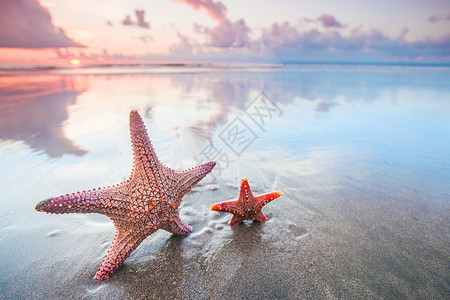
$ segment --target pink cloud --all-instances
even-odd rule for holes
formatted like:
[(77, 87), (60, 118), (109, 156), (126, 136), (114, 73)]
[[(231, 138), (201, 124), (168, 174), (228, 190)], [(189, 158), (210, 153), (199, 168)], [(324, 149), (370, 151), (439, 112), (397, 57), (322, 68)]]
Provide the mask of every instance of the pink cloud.
[(146, 28), (150, 28), (150, 24), (149, 23), (145, 21), (145, 11), (143, 10), (135, 10), (135, 13), (138, 21), (137, 24), (139, 27)]
[(172, 1), (182, 2), (187, 4), (193, 8), (197, 10), (201, 9), (205, 9), (208, 14), (215, 20), (220, 23), (221, 23), (227, 19), (226, 14), (227, 16), (227, 8), (220, 2), (215, 2), (211, 0), (174, 0)]
[(419, 56), (430, 57), (450, 57), (450, 35), (434, 39), (429, 38), (424, 40), (409, 42), (403, 38), (408, 31), (405, 27), (396, 38), (390, 38), (379, 30), (363, 31), (359, 29), (353, 29), (348, 36), (343, 36), (338, 32), (334, 30), (325, 32), (321, 32), (315, 29), (303, 31), (287, 22), (279, 24), (275, 22), (271, 27), (264, 29), (261, 38), (261, 44), (277, 56), (286, 58), (305, 57), (311, 56), (318, 57), (348, 57), (349, 53), (363, 57), (370, 58), (385, 56), (394, 56), (415, 57)]
[(291, 26), (289, 22), (285, 22), (281, 24), (277, 23), (272, 24), (272, 26), (266, 29), (263, 29), (261, 40), (264, 45), (269, 49), (288, 48), (294, 48), (299, 42), (302, 39), (301, 34), (294, 26)]
[(318, 21), (321, 23), (323, 27), (328, 28), (334, 27), (339, 28), (345, 27), (340, 23), (340, 22), (336, 20), (334, 16), (327, 14), (323, 14), (317, 18), (317, 22)]
[(450, 21), (450, 13), (445, 16), (444, 15), (440, 15), (436, 14), (428, 17), (428, 21), (431, 23), (437, 23), (441, 22)]
[(199, 9), (202, 8), (206, 10), (211, 17), (219, 23), (218, 25), (212, 28), (205, 27), (195, 23), (194, 26), (194, 30), (199, 33), (206, 35), (208, 40), (209, 40), (210, 46), (221, 48), (240, 48), (250, 46), (249, 36), (250, 28), (248, 27), (243, 19), (233, 22), (228, 19), (226, 15), (227, 13), (227, 8), (220, 2), (214, 2), (211, 0), (174, 0), (186, 3), (195, 9)]
[(260, 40), (265, 47), (276, 53), (299, 53), (303, 51), (334, 51), (338, 50), (345, 51), (359, 51), (372, 48), (383, 48), (383, 45), (398, 43), (398, 41), (392, 40), (377, 30), (373, 30), (368, 33), (363, 32), (357, 29), (352, 31), (349, 36), (345, 37), (336, 31), (321, 32), (315, 29), (307, 30), (301, 30), (287, 22), (282, 23), (274, 23), (271, 27), (264, 29)]
[(149, 35), (143, 35), (138, 37), (136, 37), (144, 43), (149, 43), (154, 41), (153, 37)]
[(35, 0), (2, 0), (0, 3), (0, 18), (2, 21), (2, 25), (0, 28), (0, 47), (11, 48), (48, 48), (71, 47), (84, 47), (84, 46), (72, 40), (65, 34), (64, 30), (53, 25), (50, 13)]
[(250, 44), (248, 33), (250, 32), (250, 28), (248, 27), (243, 19), (233, 22), (226, 20), (217, 26), (210, 29), (206, 29), (206, 33), (210, 40), (211, 46), (216, 47), (220, 47), (225, 48), (232, 47), (237, 48), (249, 46)]
[[(268, 27), (261, 30), (261, 36), (250, 39), (251, 30), (243, 19), (233, 22), (226, 17), (226, 8), (220, 2), (204, 1), (184, 1), (196, 9), (203, 8), (207, 9), (204, 4), (218, 5), (220, 14), (210, 12), (219, 23), (216, 27), (211, 28), (194, 23), (194, 29), (197, 33), (204, 34), (209, 41), (205, 43), (200, 43), (184, 35), (179, 48), (175, 45), (172, 49), (187, 51), (196, 55), (208, 55), (212, 53), (234, 53), (240, 55), (253, 53), (254, 56), (267, 55), (276, 59), (287, 60), (308, 59), (321, 60), (325, 59), (338, 60), (358, 59), (383, 60), (389, 57), (441, 57), (447, 60), (450, 56), (450, 37), (444, 37), (437, 39), (429, 39), (413, 42), (405, 41), (405, 36), (408, 32), (408, 28), (403, 28), (395, 38), (390, 37), (379, 30), (363, 31), (359, 28), (351, 29), (348, 35), (342, 35), (339, 29), (346, 27), (333, 16), (328, 14), (322, 14), (315, 19), (302, 19), (309, 23), (316, 23), (329, 30), (324, 32), (318, 29), (307, 29), (292, 25), (288, 22), (275, 23)], [(223, 52), (215, 52), (218, 48), (222, 48)]]
[(135, 13), (137, 21), (136, 22), (131, 19), (130, 15), (127, 15), (123, 21), (122, 20), (122, 25), (127, 26), (136, 26), (148, 29), (150, 28), (150, 26), (149, 22), (145, 21), (145, 11), (143, 10), (135, 10)]
[(134, 22), (131, 19), (130, 15), (127, 15), (123, 21), (122, 20), (122, 25), (126, 26), (130, 26), (133, 25)]
[(178, 43), (175, 43), (170, 46), (170, 55), (173, 57), (183, 57), (183, 59), (186, 59), (186, 56), (193, 56), (199, 50), (206, 49), (200, 45), (199, 44), (196, 40), (192, 38), (177, 32), (177, 34), (179, 41)]
[(368, 61), (389, 59), (389, 57), (408, 57), (412, 59), (419, 57), (430, 59), (442, 58), (446, 60), (450, 59), (450, 35), (438, 38), (427, 38), (423, 40), (412, 42), (406, 41), (405, 36), (408, 32), (408, 28), (403, 28), (396, 37), (390, 37), (379, 30), (364, 31), (359, 28), (350, 29), (349, 34), (343, 35), (339, 29), (346, 27), (333, 16), (328, 14), (322, 14), (315, 19), (302, 19), (307, 22), (319, 24), (324, 28), (329, 29), (324, 32), (318, 29), (307, 29), (292, 25), (288, 22), (274, 23), (269, 27), (262, 29), (259, 37), (250, 38), (251, 30), (243, 18), (234, 22), (228, 19), (226, 15), (227, 9), (221, 2), (214, 2), (210, 0), (172, 0), (185, 3), (196, 9), (205, 9), (219, 24), (213, 28), (195, 23), (193, 28), (197, 33), (205, 35), (208, 41), (205, 43), (199, 42), (193, 38), (178, 33), (180, 42), (171, 46), (170, 51), (172, 55), (183, 55), (184, 58), (193, 56), (199, 58), (224, 57), (228, 55), (230, 59), (242, 60), (244, 56), (253, 60), (273, 59), (277, 61), (302, 60), (364, 60)]

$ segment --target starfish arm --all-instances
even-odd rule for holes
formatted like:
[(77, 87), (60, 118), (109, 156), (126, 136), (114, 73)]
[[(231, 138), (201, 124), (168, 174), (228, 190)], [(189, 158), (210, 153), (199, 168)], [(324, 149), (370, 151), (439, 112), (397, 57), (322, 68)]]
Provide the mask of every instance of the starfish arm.
[(155, 152), (147, 132), (146, 127), (141, 117), (137, 111), (133, 110), (130, 113), (130, 132), (132, 145), (134, 156), (134, 166), (132, 171), (131, 178), (136, 182), (142, 182), (154, 188), (159, 189), (164, 183), (165, 177), (174, 177), (174, 171), (160, 163)]
[(168, 219), (170, 220), (161, 228), (163, 229), (174, 234), (181, 235), (188, 235), (191, 231), (192, 233), (192, 228), (187, 224), (183, 221), (181, 219), (179, 216), (174, 216)]
[(97, 190), (90, 190), (68, 194), (63, 195), (46, 199), (38, 203), (35, 208), (38, 211), (50, 213), (60, 214), (69, 213), (87, 213), (98, 212), (99, 208), (103, 203), (101, 195), (103, 195), (105, 191)]
[(261, 210), (261, 209), (264, 205), (281, 196), (283, 192), (279, 191), (275, 191), (277, 192), (272, 192), (260, 195), (255, 197), (255, 201), (256, 203), (255, 207), (255, 211)]
[(146, 237), (156, 231), (156, 229), (146, 227), (141, 230), (134, 230), (128, 229), (126, 232), (121, 229), (117, 229), (117, 233), (112, 245), (108, 251), (106, 256), (99, 268), (94, 278), (96, 280), (101, 281), (109, 277), (129, 256), (140, 244)]
[(188, 192), (202, 179), (213, 169), (216, 164), (215, 162), (209, 162), (204, 164), (203, 164), (193, 168), (181, 171), (176, 173), (178, 192), (179, 200)]
[(240, 216), (233, 214), (233, 215), (229, 223), (229, 225), (237, 225), (241, 223), (246, 220), (245, 217)]
[(261, 222), (265, 222), (267, 219), (266, 217), (260, 209), (257, 214), (253, 216), (253, 220)]
[(239, 199), (245, 199), (253, 196), (249, 183), (247, 178), (242, 178), (241, 181), (241, 183), (239, 195)]
[(116, 186), (85, 191), (68, 194), (63, 195), (46, 199), (38, 203), (35, 208), (37, 211), (57, 214), (72, 213), (98, 213), (108, 215), (119, 215), (124, 214), (124, 210), (127, 209), (126, 204), (126, 198), (129, 196), (127, 190), (127, 183), (122, 183)]
[(139, 114), (135, 109), (130, 112), (130, 132), (135, 162), (144, 158), (145, 157), (148, 162), (150, 166), (155, 167), (161, 164), (160, 163), (154, 150), (151, 142), (148, 135), (145, 124)]
[(216, 203), (210, 206), (210, 210), (213, 211), (223, 211), (238, 215), (242, 215), (245, 213), (242, 210), (239, 205), (239, 200), (229, 200), (231, 201), (226, 201), (218, 203)]

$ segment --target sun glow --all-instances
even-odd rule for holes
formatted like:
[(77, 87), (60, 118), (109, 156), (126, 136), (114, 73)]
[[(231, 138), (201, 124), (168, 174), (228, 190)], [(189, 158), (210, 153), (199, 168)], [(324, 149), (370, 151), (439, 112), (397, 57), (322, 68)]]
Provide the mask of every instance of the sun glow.
[(80, 60), (76, 59), (72, 59), (71, 61), (70, 59), (70, 63), (74, 65), (79, 65), (80, 64)]

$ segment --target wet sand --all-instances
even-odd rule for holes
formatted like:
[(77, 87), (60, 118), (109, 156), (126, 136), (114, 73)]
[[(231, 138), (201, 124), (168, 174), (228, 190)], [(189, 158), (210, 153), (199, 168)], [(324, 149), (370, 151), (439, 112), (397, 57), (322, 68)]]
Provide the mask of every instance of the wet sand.
[[(128, 176), (131, 164), (131, 152), (126, 122), (128, 107), (119, 102), (111, 103), (120, 119), (112, 123), (106, 115), (101, 128), (92, 129), (98, 140), (83, 139), (93, 133), (70, 131), (70, 122), (77, 122), (77, 106), (83, 112), (83, 98), (78, 98), (65, 127), (66, 135), (55, 129), (67, 145), (68, 136), (78, 137), (73, 145), (87, 153), (80, 156), (70, 155), (49, 159), (56, 151), (36, 152), (24, 143), (5, 141), (1, 144), (4, 169), (1, 174), (3, 196), (0, 202), (0, 298), (147, 299), (175, 298), (182, 299), (278, 298), (301, 299), (446, 299), (449, 289), (448, 271), (450, 260), (449, 179), (450, 168), (444, 159), (449, 141), (437, 136), (414, 133), (412, 141), (404, 134), (414, 129), (406, 117), (404, 131), (393, 132), (391, 137), (371, 126), (360, 128), (347, 123), (345, 111), (352, 113), (358, 108), (341, 103), (324, 115), (317, 115), (318, 99), (312, 106), (302, 106), (303, 101), (280, 105), (284, 112), (284, 120), (274, 121), (266, 133), (259, 133), (259, 139), (236, 159), (235, 164), (221, 174), (220, 180), (214, 181), (212, 174), (184, 198), (180, 211), (182, 219), (192, 226), (193, 232), (187, 237), (174, 236), (161, 230), (146, 239), (108, 280), (96, 282), (93, 277), (114, 237), (114, 228), (109, 218), (99, 215), (48, 215), (35, 212), (34, 205), (44, 198), (98, 185), (114, 184)], [(281, 189), (284, 194), (262, 208), (268, 219), (265, 223), (251, 222), (236, 226), (228, 226), (231, 214), (208, 211), (210, 204), (238, 197), (239, 178), (246, 176), (255, 195)], [(163, 162), (175, 168), (192, 166), (186, 157), (172, 158), (170, 144), (174, 138), (164, 133), (169, 125), (157, 127), (165, 113), (160, 104), (154, 104), (145, 120), (156, 150)], [(174, 78), (170, 87), (176, 90), (182, 80), (192, 84), (190, 75), (185, 78)], [(180, 129), (185, 145), (199, 141)], [(240, 83), (240, 89), (260, 80), (251, 76)], [(230, 109), (224, 125), (233, 119), (233, 103), (225, 102)], [(223, 112), (220, 107), (211, 109), (212, 119), (217, 120), (217, 111)], [(109, 152), (94, 147), (102, 140)], [(441, 126), (438, 132), (446, 132), (448, 121)], [(272, 73), (262, 79), (273, 83)], [(377, 105), (372, 104), (362, 110), (373, 110)], [(450, 93), (445, 88), (441, 91), (443, 98)], [(118, 84), (120, 77), (112, 80), (111, 85)], [(441, 112), (449, 107), (441, 102)], [(90, 89), (97, 92), (101, 89), (93, 85)], [(342, 124), (344, 129), (336, 129), (335, 124)], [(195, 80), (202, 81), (202, 75), (196, 75)], [(301, 128), (295, 116), (301, 116)], [(422, 146), (410, 148), (410, 142)], [(100, 79), (101, 84), (108, 84), (107, 79)], [(191, 97), (201, 97), (197, 90)], [(242, 78), (243, 74), (226, 76)], [(218, 74), (216, 80), (225, 80)], [(187, 93), (183, 87), (179, 94)]]
[[(161, 230), (149, 237), (111, 278), (103, 282), (94, 282), (93, 277), (114, 235), (113, 226), (105, 216), (47, 216), (58, 220), (56, 225), (32, 229), (3, 239), (1, 248), (2, 264), (2, 298), (14, 296), (29, 298), (95, 298), (99, 299), (127, 297), (136, 299), (155, 298), (223, 299), (228, 298), (417, 298), (444, 298), (447, 292), (448, 250), (448, 228), (441, 227), (448, 222), (448, 213), (443, 209), (423, 209), (418, 205), (411, 205), (411, 198), (402, 197), (394, 191), (359, 191), (355, 188), (344, 187), (338, 191), (301, 193), (286, 191), (284, 195), (263, 208), (269, 220), (264, 223), (254, 222), (232, 227), (227, 224), (231, 215), (207, 211), (208, 204), (223, 199), (222, 188), (204, 192), (195, 203), (189, 202), (189, 194), (181, 210), (182, 217), (195, 229), (189, 237), (178, 237)], [(228, 193), (235, 194), (237, 189), (223, 187)]]

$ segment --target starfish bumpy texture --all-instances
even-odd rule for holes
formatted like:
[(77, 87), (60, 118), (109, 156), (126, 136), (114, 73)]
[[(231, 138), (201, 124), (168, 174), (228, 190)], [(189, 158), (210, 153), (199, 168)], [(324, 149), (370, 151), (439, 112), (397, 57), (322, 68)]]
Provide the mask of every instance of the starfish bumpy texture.
[(182, 221), (179, 216), (179, 207), (183, 196), (214, 168), (216, 162), (211, 162), (183, 171), (173, 170), (160, 163), (153, 148), (144, 124), (138, 112), (134, 110), (130, 114), (130, 130), (134, 155), (134, 168), (128, 180), (114, 186), (62, 195), (44, 200), (37, 204), (36, 210), (49, 213), (97, 213), (105, 215), (111, 218), (116, 229), (116, 233), (113, 243), (94, 278), (100, 281), (110, 276), (139, 245), (145, 238), (159, 229), (163, 229), (175, 234), (186, 235), (192, 231), (191, 227)]
[(278, 197), (282, 195), (281, 191), (272, 192), (257, 196), (253, 195), (248, 182), (247, 178), (242, 178), (241, 183), (240, 190), (238, 199), (214, 204), (209, 209), (213, 211), (225, 211), (233, 214), (233, 215), (229, 223), (231, 225), (236, 225), (248, 220), (253, 220), (263, 222), (267, 220), (267, 219), (261, 210), (263, 206)]

